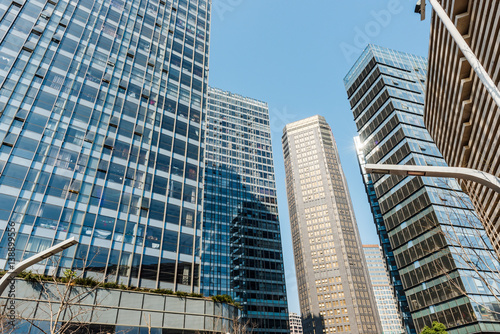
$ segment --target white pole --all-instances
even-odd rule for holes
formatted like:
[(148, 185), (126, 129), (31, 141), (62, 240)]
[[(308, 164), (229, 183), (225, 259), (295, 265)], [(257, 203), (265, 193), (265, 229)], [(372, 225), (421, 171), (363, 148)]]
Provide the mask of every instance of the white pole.
[(404, 165), (376, 164), (366, 164), (364, 167), (367, 173), (385, 174), (402, 175), (407, 176), (436, 177), (457, 178), (477, 182), (493, 190), (498, 193), (500, 193), (500, 179), (491, 174), (473, 169), (458, 167), (432, 166)]
[(74, 237), (70, 237), (72, 238), (66, 240), (51, 247), (37, 254), (30, 257), (16, 265), (13, 269), (8, 271), (0, 280), (0, 297), (4, 290), (16, 276), (26, 268), (62, 251), (67, 248), (78, 243)]
[(500, 91), (468, 45), (453, 23), (437, 0), (429, 0), (433, 8), (462, 52), (490, 94), (499, 109), (500, 107)]

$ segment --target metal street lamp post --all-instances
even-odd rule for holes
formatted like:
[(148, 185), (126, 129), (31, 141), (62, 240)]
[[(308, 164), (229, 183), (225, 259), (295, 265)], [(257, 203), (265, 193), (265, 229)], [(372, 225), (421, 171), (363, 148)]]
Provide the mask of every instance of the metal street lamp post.
[(5, 289), (16, 276), (25, 269), (32, 265), (37, 263), (70, 247), (78, 243), (74, 237), (72, 237), (41, 252), (33, 256), (32, 256), (16, 265), (13, 269), (8, 271), (0, 280), (0, 297)]
[(444, 177), (456, 178), (473, 181), (481, 184), (499, 193), (500, 193), (500, 179), (488, 173), (468, 168), (451, 167), (431, 166), (400, 165), (378, 164), (366, 164), (365, 169), (367, 173), (388, 174), (410, 176)]

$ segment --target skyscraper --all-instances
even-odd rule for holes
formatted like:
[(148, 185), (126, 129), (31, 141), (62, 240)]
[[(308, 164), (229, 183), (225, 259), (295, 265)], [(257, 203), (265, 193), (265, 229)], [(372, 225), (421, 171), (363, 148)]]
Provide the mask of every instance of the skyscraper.
[[(8, 236), (4, 230), (8, 222), (16, 223), (16, 261), (21, 260), (73, 235), (80, 241), (78, 247), (65, 250), (58, 267), (80, 271), (87, 275), (134, 286), (191, 291), (199, 290), (201, 219), (202, 215), (203, 137), (208, 66), (210, 3), (206, 0), (97, 0), (57, 1), (17, 1), (0, 3), (0, 102), (2, 113), (0, 119), (0, 163), (2, 170), (0, 181), (0, 267), (6, 267)], [(51, 263), (43, 262), (34, 269), (49, 272)]]
[(206, 159), (204, 212), (202, 289), (205, 295), (228, 294), (242, 305), (243, 322), (248, 321), (257, 327), (253, 332), (266, 333), (288, 333), (288, 315), (280, 228), (279, 224), (268, 107), (266, 103), (236, 94), (209, 87), (206, 145)]
[[(450, 166), (471, 168), (486, 172), (500, 177), (498, 129), (500, 125), (499, 109), (438, 17), (433, 14), (431, 22), (432, 27), (430, 37), (428, 83), (427, 87), (424, 120), (430, 134)], [(500, 3), (496, 1), (458, 1), (442, 0), (441, 4), (447, 13), (456, 24), (460, 32), (497, 86), (500, 82), (500, 51), (492, 46), (500, 45), (500, 27), (494, 23), (500, 15)], [(500, 194), (475, 182), (463, 181), (461, 186), (469, 195), (483, 223), (497, 253), (500, 257)]]
[(303, 334), (302, 325), (302, 321), (300, 315), (299, 315), (295, 313), (289, 313), (289, 314), (290, 334)]
[(399, 334), (404, 333), (402, 325), (402, 320), (397, 305), (392, 285), (390, 283), (390, 279), (382, 253), (381, 249), (379, 245), (363, 245), (364, 253), (370, 278), (374, 292), (376, 303), (382, 326), (382, 334)]
[(344, 332), (359, 333), (381, 333), (380, 323), (363, 253), (359, 235), (345, 178), (341, 166), (335, 141), (330, 128), (322, 116), (315, 116), (286, 125), (282, 138), (285, 166), (288, 202), (293, 242), (299, 297), (302, 316), (304, 333), (309, 334)]
[[(417, 332), (434, 321), (444, 322), (450, 333), (494, 333), (500, 330), (500, 318), (497, 314), (498, 302), (487, 287), (497, 288), (498, 282), (491, 281), (488, 273), (492, 266), (498, 268), (498, 261), (489, 243), (484, 230), (471, 208), (469, 198), (463, 193), (455, 180), (409, 176), (372, 175), (364, 178), (373, 212), (383, 215), (375, 219), (393, 282), (402, 288)], [(369, 44), (344, 80), (359, 136), (360, 163), (405, 164), (445, 166), (445, 162), (424, 126), (423, 118), (425, 83), (427, 63), (425, 58), (376, 46)]]

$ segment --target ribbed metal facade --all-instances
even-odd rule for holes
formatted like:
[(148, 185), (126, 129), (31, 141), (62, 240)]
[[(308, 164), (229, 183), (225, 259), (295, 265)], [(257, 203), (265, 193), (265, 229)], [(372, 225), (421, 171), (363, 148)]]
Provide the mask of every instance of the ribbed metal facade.
[[(433, 14), (431, 23), (428, 80), (424, 120), (429, 132), (449, 165), (457, 167), (467, 167), (487, 172), (500, 177), (500, 139), (499, 135), (500, 119), (500, 111), (438, 17)], [(500, 26), (498, 20), (500, 16), (500, 2), (493, 0), (442, 0), (441, 4), (495, 83), (500, 84)], [(483, 223), (496, 251), (500, 256), (500, 195), (486, 187), (470, 181), (463, 181), (461, 186), (469, 195)]]

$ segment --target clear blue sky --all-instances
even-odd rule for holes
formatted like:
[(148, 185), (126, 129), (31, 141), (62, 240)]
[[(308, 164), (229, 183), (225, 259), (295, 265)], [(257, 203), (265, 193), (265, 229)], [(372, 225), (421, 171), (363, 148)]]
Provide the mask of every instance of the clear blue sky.
[(356, 130), (343, 84), (343, 79), (368, 42), (419, 55), (427, 56), (429, 33), (429, 19), (420, 23), (420, 17), (413, 13), (416, 0), (310, 0), (213, 0), (212, 13), (211, 46), (209, 85), (268, 102), (270, 111), (274, 158), (289, 304), (290, 311), (300, 313), (296, 284), (292, 244), (289, 223), (281, 142), (282, 128), (288, 123), (317, 114), (325, 116), (332, 129), (337, 142), (344, 171), (346, 175), (363, 244), (378, 244), (378, 239), (360, 175), (353, 143)]

